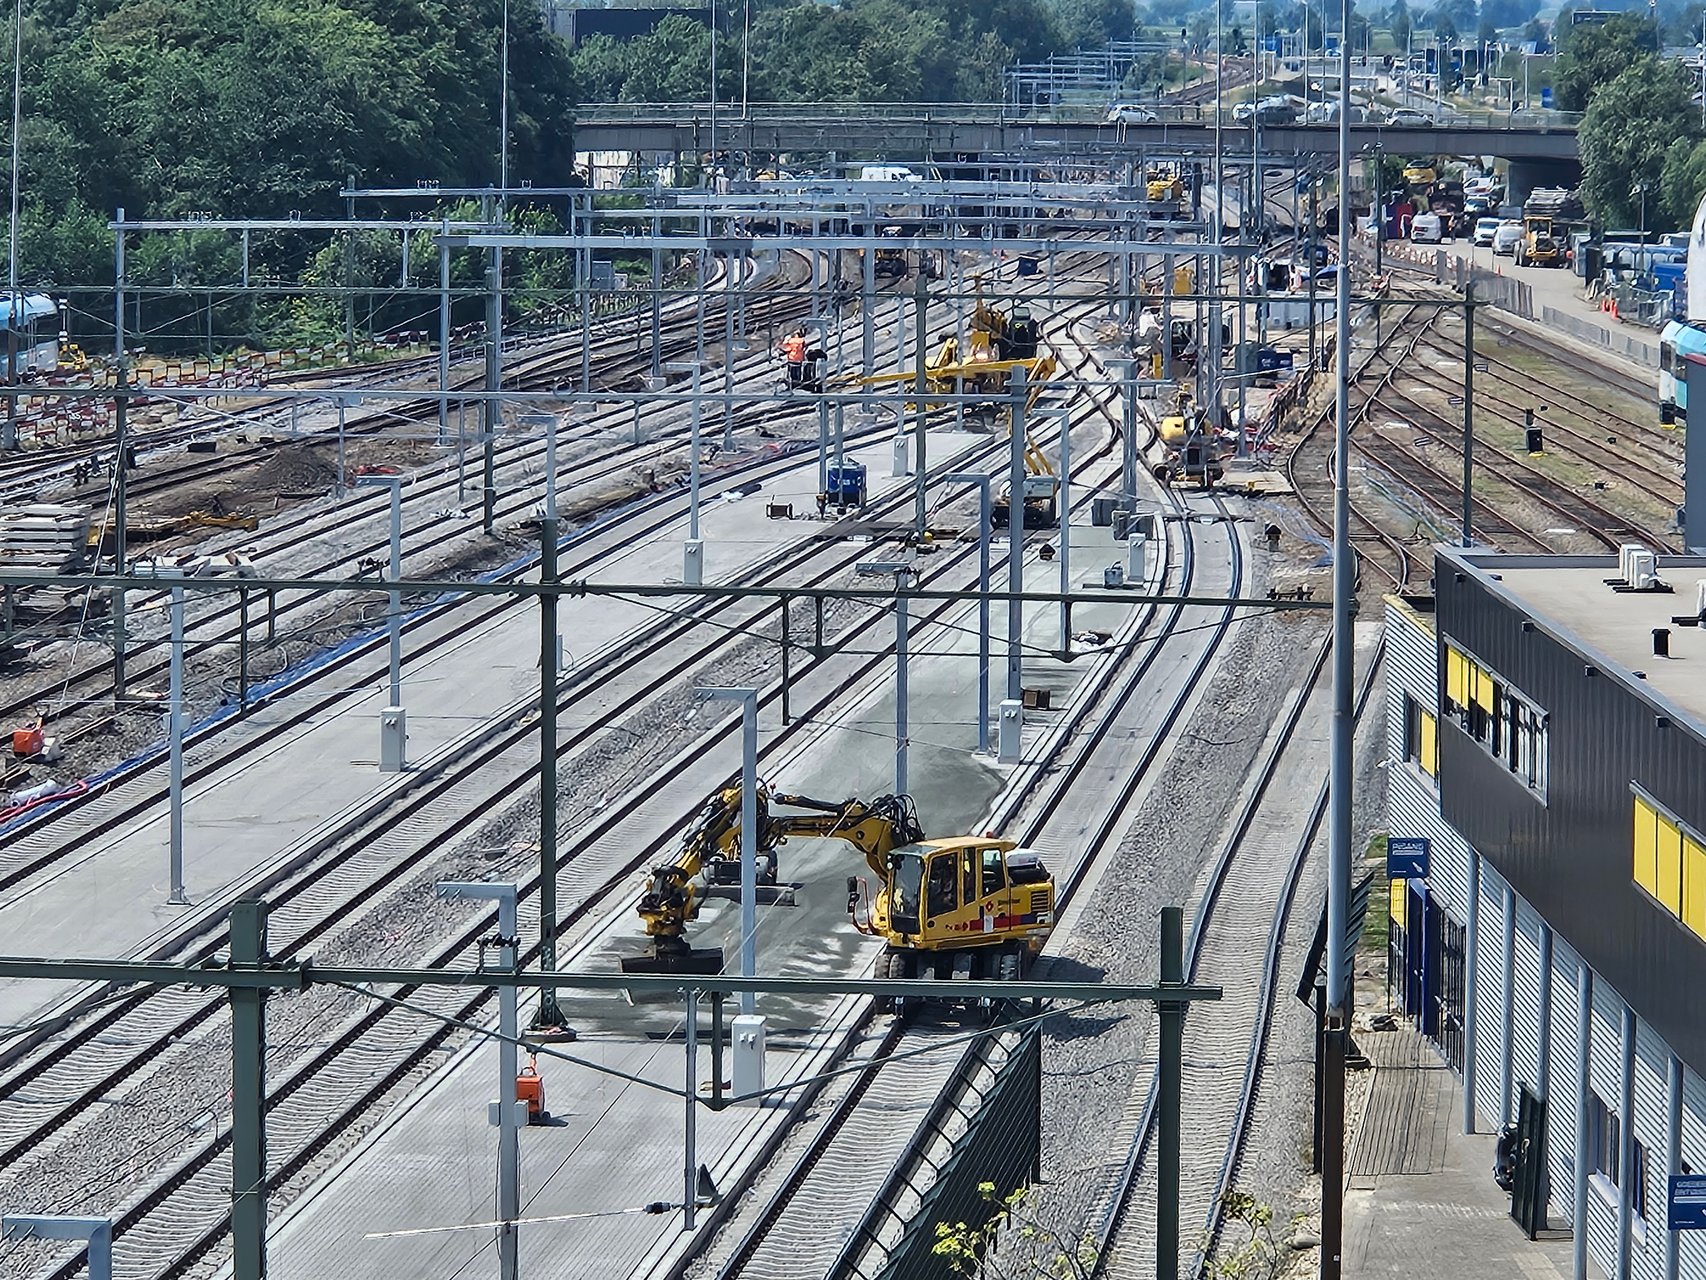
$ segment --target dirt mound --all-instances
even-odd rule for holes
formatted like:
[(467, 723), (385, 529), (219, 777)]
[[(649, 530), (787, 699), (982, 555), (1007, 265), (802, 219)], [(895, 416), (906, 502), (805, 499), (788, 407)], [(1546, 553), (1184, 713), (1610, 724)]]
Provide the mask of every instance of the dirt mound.
[(329, 488), (334, 484), (337, 473), (335, 465), (312, 448), (301, 445), (285, 445), (276, 449), (256, 471), (252, 479), (253, 491), (292, 492), (316, 491)]

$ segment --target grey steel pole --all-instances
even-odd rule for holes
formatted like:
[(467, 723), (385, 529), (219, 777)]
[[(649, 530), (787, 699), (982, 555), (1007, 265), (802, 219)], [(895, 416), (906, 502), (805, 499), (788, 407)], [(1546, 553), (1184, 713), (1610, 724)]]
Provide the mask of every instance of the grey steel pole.
[(1026, 370), (1015, 367), (1010, 376), (1010, 439), (1008, 517), (1008, 588), (1013, 593), (1008, 603), (1006, 697), (1010, 700), (1022, 700), (1022, 651), (1023, 603), (1017, 594), (1023, 591), (1024, 447), (1027, 388)]
[(981, 594), (979, 602), (978, 731), (978, 752), (987, 753), (990, 748), (990, 602), (987, 596), (990, 586), (990, 546), (992, 526), (991, 476), (978, 473), (952, 473), (943, 478), (946, 482), (976, 485), (979, 490), (979, 566), (978, 589)]
[[(862, 373), (867, 376), (875, 372), (875, 316), (875, 294), (874, 249), (868, 246), (862, 252), (862, 295), (861, 299), (862, 321), (861, 349)], [(869, 233), (874, 234), (872, 202), (866, 201), (866, 225)]]
[(1061, 604), (1060, 608), (1061, 648), (1062, 653), (1070, 653), (1072, 646), (1071, 618), (1072, 608), (1070, 600), (1066, 598), (1071, 592), (1071, 452), (1070, 437), (1072, 425), (1070, 410), (1062, 407), (1058, 412), (1060, 423), (1059, 462), (1059, 489), (1057, 497), (1059, 512), (1060, 542), (1059, 552)]
[(1634, 1139), (1634, 1082), (1637, 1031), (1634, 1011), (1624, 1002), (1621, 1014), (1620, 1060), (1618, 1114), (1620, 1118), (1618, 1168), (1624, 1174), (1618, 1179), (1617, 1194), (1616, 1266), (1614, 1274), (1619, 1277), (1631, 1276), (1632, 1246)]
[[(10, 321), (7, 340), (7, 382), (15, 387), (19, 382), (17, 362), (20, 312), (19, 274), (21, 120), (23, 21), (22, 0), (16, 0), (14, 8), (14, 50), (9, 242)], [(0, 439), (0, 448), (9, 451), (18, 449), (17, 416), (17, 394), (8, 394), (7, 413)]]
[(1589, 1189), (1590, 1133), (1589, 1101), (1591, 1086), (1590, 1068), (1592, 1041), (1592, 969), (1584, 962), (1578, 961), (1576, 1027), (1576, 1136), (1573, 1172), (1572, 1225), (1573, 1280), (1588, 1280), (1587, 1208)]
[[(169, 704), (170, 816), (170, 886), (168, 904), (188, 906), (189, 900), (185, 891), (183, 861), (184, 853), (183, 812), (184, 803), (183, 748), (184, 718), (184, 602), (183, 587), (173, 584), (171, 591)], [(173, 576), (181, 577), (181, 571), (174, 571)]]
[[(748, 688), (742, 691), (743, 742), (742, 789), (741, 884), (742, 893), (740, 963), (740, 976), (751, 977), (756, 975), (756, 861), (760, 839), (757, 810), (757, 751), (757, 690)], [(739, 998), (742, 1015), (756, 1013), (756, 993), (744, 990)]]
[(909, 795), (908, 778), (909, 694), (908, 687), (908, 606), (904, 592), (906, 572), (902, 570), (896, 574), (896, 600), (895, 604), (896, 630), (895, 648), (896, 656), (896, 736), (895, 759), (895, 795)]
[[(1681, 1139), (1684, 1079), (1682, 1062), (1674, 1052), (1668, 1055), (1666, 1096), (1667, 1102), (1666, 1167), (1667, 1175), (1678, 1175), (1681, 1170)], [(1678, 1280), (1680, 1260), (1680, 1234), (1674, 1230), (1667, 1230), (1665, 1241), (1665, 1280)]]
[[(262, 1280), (266, 1273), (267, 1175), (265, 1108), (266, 1028), (264, 987), (233, 987), (230, 992), (232, 1040), (232, 1205), (231, 1220), (234, 1280)], [(229, 927), (232, 968), (258, 967), (267, 960), (267, 904), (259, 899), (238, 901), (231, 907)]]
[(1535, 1092), (1540, 1101), (1549, 1101), (1550, 1094), (1551, 1014), (1551, 995), (1553, 944), (1552, 930), (1543, 923), (1540, 927), (1538, 954), (1538, 1007)]
[[(1351, 343), (1349, 319), (1350, 275), (1344, 264), (1336, 275), (1336, 410), (1333, 542), (1333, 651), (1327, 947), (1326, 1083), (1325, 1087), (1321, 1273), (1324, 1280), (1336, 1280), (1342, 1270), (1345, 1058), (1351, 1008), (1351, 972), (1343, 941), (1347, 937), (1352, 853), (1352, 802), (1355, 707), (1354, 633), (1356, 573), (1350, 530), (1349, 465)], [(1341, 234), (1346, 236), (1351, 164), (1350, 40), (1342, 38), (1338, 169)], [(1343, 31), (1349, 33), (1354, 0), (1341, 0)]]
[[(540, 833), (540, 971), (555, 972), (557, 968), (558, 788), (558, 732), (559, 638), (558, 595), (548, 592), (541, 594)], [(541, 580), (549, 585), (558, 581), (558, 530), (556, 498), (556, 415), (551, 415), (548, 430), (546, 504), (541, 523)], [(543, 987), (540, 994), (534, 1022), (535, 1028), (563, 1029), (566, 1024), (553, 987)]]
[[(1156, 1271), (1157, 1280), (1179, 1280), (1180, 1180), (1182, 1069), (1182, 1043), (1185, 1006), (1181, 1001), (1158, 1001), (1159, 1029), (1159, 1055)], [(1161, 912), (1160, 984), (1184, 984), (1182, 908), (1166, 905)]]
[[(501, 357), (502, 329), (502, 248), (493, 247), (488, 272), (485, 367), (485, 390), (494, 394), (502, 390)], [(483, 529), (488, 535), (495, 531), (496, 482), (495, 443), (501, 415), (499, 402), (495, 397), (482, 400), (482, 414), (484, 442), (482, 488)]]
[(697, 1199), (697, 1135), (696, 1131), (697, 1081), (698, 991), (690, 989), (686, 992), (684, 1033), (685, 1045), (683, 1203), (683, 1229), (690, 1232), (695, 1226)]
[(701, 442), (701, 365), (695, 361), (691, 374), (689, 486), (689, 540), (696, 543), (700, 538)]
[[(829, 423), (830, 407), (827, 399), (819, 397), (817, 406), (819, 447), (818, 452), (818, 491), (820, 495), (828, 493), (829, 442)], [(842, 407), (838, 401), (836, 411), (838, 418), (842, 411)]]
[[(741, 932), (739, 951), (740, 976), (751, 977), (756, 973), (756, 862), (760, 841), (757, 806), (758, 800), (758, 690), (752, 687), (706, 687), (699, 690), (702, 697), (741, 702), (743, 738), (740, 854)], [(756, 995), (751, 990), (740, 993), (740, 1007), (743, 1014), (756, 1013)]]
[(448, 436), (448, 406), (451, 330), (450, 261), (448, 238), (450, 232), (448, 214), (443, 220), (439, 244), (439, 280), (440, 288), (438, 378), (440, 397), (438, 409), (439, 444), (443, 446)]
[(8, 1214), (0, 1218), (0, 1240), (31, 1238), (87, 1241), (86, 1255), (88, 1280), (112, 1280), (112, 1249), (111, 1220), (106, 1218), (85, 1218), (62, 1215)]
[(1500, 1075), (1501, 1100), (1500, 1109), (1500, 1128), (1508, 1126), (1512, 1120), (1514, 1085), (1514, 989), (1516, 978), (1514, 954), (1516, 929), (1515, 891), (1507, 886), (1504, 901), (1503, 930), (1503, 967), (1501, 991), (1503, 999), (1502, 1052)]
[[(389, 594), (388, 611), (390, 706), (401, 706), (401, 674), (402, 652), (401, 619), (401, 590), (394, 586)], [(402, 502), (401, 501), (401, 477), (386, 477), (390, 491), (390, 540), (389, 575), (393, 585), (401, 581)]]
[[(498, 1150), (497, 1235), (500, 1280), (518, 1280), (519, 1150), (517, 1115), (518, 1039), (519, 1035), (518, 986), (505, 984), (500, 991), (500, 1006), (498, 1056), (499, 1092), (496, 1107), (499, 1142)], [(518, 889), (515, 883), (477, 882), (438, 882), (436, 894), (444, 899), (495, 901), (498, 907), (497, 968), (508, 975), (518, 971)]]
[(1475, 1081), (1477, 1066), (1478, 1003), (1474, 994), (1477, 990), (1480, 936), (1481, 855), (1472, 848), (1468, 867), (1466, 918), (1464, 945), (1464, 988), (1468, 995), (1464, 1001), (1463, 1042), (1462, 1131), (1466, 1134), (1476, 1133), (1476, 1112)]
[[(114, 344), (115, 374), (114, 521), (115, 569), (121, 577), (127, 572), (127, 462), (129, 450), (128, 427), (127, 365), (125, 355), (125, 255), (126, 233), (122, 228), (125, 218), (124, 207), (116, 209), (115, 249)], [(126, 664), (127, 652), (126, 591), (121, 584), (112, 593), (112, 628), (114, 652), (114, 707), (124, 702), (127, 693)]]
[(725, 452), (732, 452), (734, 445), (734, 411), (733, 407), (734, 373), (734, 315), (732, 292), (738, 291), (739, 275), (734, 262), (730, 258), (725, 278), (730, 283), (726, 286), (724, 312), (723, 394), (723, 430), (722, 447)]
[(336, 459), (334, 483), (334, 495), (340, 499), (345, 496), (347, 479), (346, 452), (345, 436), (347, 400), (339, 395), (336, 399), (337, 413)]
[(922, 269), (915, 276), (914, 303), (914, 359), (913, 363), (915, 404), (915, 532), (921, 543), (926, 530), (928, 470), (926, 424), (928, 410), (925, 388), (928, 282)]
[(1461, 545), (1468, 548), (1473, 545), (1472, 523), (1473, 425), (1474, 307), (1474, 282), (1470, 280), (1464, 284), (1464, 336), (1463, 399), (1463, 476)]

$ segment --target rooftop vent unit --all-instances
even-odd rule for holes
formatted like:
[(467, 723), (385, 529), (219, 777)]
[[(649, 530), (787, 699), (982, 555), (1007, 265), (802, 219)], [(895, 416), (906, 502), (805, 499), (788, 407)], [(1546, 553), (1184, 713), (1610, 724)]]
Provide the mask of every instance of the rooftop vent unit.
[(1657, 576), (1657, 557), (1653, 551), (1638, 542), (1619, 546), (1619, 576), (1603, 580), (1617, 592), (1646, 592), (1667, 593), (1672, 589)]
[(1656, 558), (1653, 552), (1643, 547), (1632, 550), (1629, 556), (1628, 571), (1625, 576), (1630, 589), (1636, 591), (1648, 591), (1653, 589), (1657, 580), (1656, 569)]

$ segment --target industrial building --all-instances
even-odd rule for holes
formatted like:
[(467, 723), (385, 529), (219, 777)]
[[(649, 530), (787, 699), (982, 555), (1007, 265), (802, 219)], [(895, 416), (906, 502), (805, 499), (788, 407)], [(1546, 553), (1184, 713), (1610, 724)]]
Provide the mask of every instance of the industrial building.
[(1531, 1117), (1536, 1221), (1575, 1231), (1575, 1274), (1655, 1279), (1706, 1274), (1706, 1238), (1667, 1230), (1667, 1178), (1706, 1169), (1706, 748), (1706, 626), (1701, 625), (1706, 558), (1664, 557), (1627, 547), (1622, 556), (1518, 556), (1440, 548), (1433, 598), (1389, 598), (1387, 670), (1390, 835), (1427, 840), (1425, 876), (1392, 881), (1393, 995), (1461, 1078), (1463, 1127), (1484, 1132)]

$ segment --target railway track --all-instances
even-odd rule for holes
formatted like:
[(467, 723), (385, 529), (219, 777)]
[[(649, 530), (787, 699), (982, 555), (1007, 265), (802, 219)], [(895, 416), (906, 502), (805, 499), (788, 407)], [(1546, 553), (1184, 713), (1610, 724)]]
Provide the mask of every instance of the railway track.
[[(1000, 1053), (999, 1038), (958, 1039), (942, 1025), (897, 1022), (881, 1035), (870, 1058), (779, 1184), (764, 1184), (765, 1209), (715, 1262), (718, 1279), (873, 1274), (860, 1257), (868, 1250), (882, 1251), (898, 1227), (894, 1190), (908, 1183), (915, 1163), (926, 1160), (945, 1080), (966, 1078), (975, 1058)], [(1212, 611), (1181, 605), (1168, 607), (1143, 658), (1128, 665), (1092, 710), (1089, 706), (1038, 804), (1024, 812), (1025, 796), (1009, 796), (990, 817), (991, 828), (1014, 830), (1021, 843), (1045, 853), (1056, 875), (1062, 907), (1066, 909), (1099, 862), (1119, 842), (1155, 762), (1189, 709), (1233, 622), (1233, 610)], [(1237, 595), (1243, 583), (1242, 549), (1235, 526), (1227, 522), (1227, 581), (1201, 586), (1192, 521), (1172, 521), (1179, 538), (1178, 592), (1222, 589)], [(878, 1207), (862, 1216), (829, 1267), (810, 1242), (840, 1238), (849, 1207), (870, 1203)], [(1171, 663), (1185, 670), (1170, 701), (1158, 708), (1146, 701), (1156, 670)], [(1226, 513), (1216, 497), (1190, 498), (1168, 490), (1167, 499), (1182, 517), (1197, 502)], [(1144, 745), (1133, 760), (1130, 739), (1134, 720), (1141, 720)], [(915, 1124), (895, 1122), (897, 1114), (924, 1117)], [(930, 1053), (933, 1038), (951, 1042)]]
[[(505, 748), (505, 739), (492, 742), (411, 800), (403, 811), (386, 815), (369, 840), (352, 838), (335, 859), (296, 869), (270, 892), (281, 952), (312, 946), (348, 912), (418, 867), (422, 858), (397, 860), (397, 847), (403, 841), (427, 850), (442, 849), (482, 820), (495, 804), (511, 798), (531, 782), (531, 769), (513, 770), (506, 791), (476, 799), (468, 790), (487, 786), (494, 756)], [(590, 825), (565, 849), (566, 898), (575, 904), (562, 923), (573, 928), (614, 892), (624, 889), (632, 872), (665, 853), (692, 804), (687, 801), (729, 778), (727, 754), (686, 751)], [(173, 993), (136, 997), (133, 1006), (101, 1010), (91, 1024), (79, 1028), (71, 1048), (84, 1048), (101, 1042), (135, 1043), (140, 1047), (124, 1061), (117, 1062), (93, 1091), (79, 1091), (83, 1103), (137, 1070), (161, 1047), (187, 1036)], [(882, 666), (883, 654), (865, 655), (850, 662), (831, 656), (797, 668), (793, 685), (796, 711), (801, 717), (782, 741), (798, 735), (850, 689)], [(654, 672), (659, 641), (667, 639), (667, 631), (685, 633), (706, 618), (674, 620), (631, 646), (631, 668), (659, 686), (702, 666), (712, 656), (753, 632), (759, 609), (742, 622), (739, 609), (717, 609), (721, 625), (712, 638), (664, 672)], [(281, 1163), (276, 1177), (282, 1182), (297, 1173), (338, 1130), (335, 1124), (298, 1145), (308, 1120), (288, 1115), (268, 1124)], [(51, 1073), (74, 1067), (62, 1048), (54, 1048), (30, 1061), (37, 1074), (14, 1075), (4, 1086), (46, 1092), (71, 1085)], [(78, 1114), (82, 1106), (64, 1107), (26, 1134), (10, 1134), (0, 1167), (8, 1167)], [(813, 549), (801, 558), (828, 562), (815, 571), (820, 581), (843, 572), (868, 548)], [(429, 963), (452, 964), (466, 959), (480, 928), (470, 931)], [(301, 1088), (288, 1068), (269, 1104), (270, 1117)], [(970, 575), (975, 554), (970, 546), (952, 553), (937, 575), (956, 569)], [(188, 1016), (200, 1021), (221, 1017), (221, 1006), (216, 998), (199, 997)], [(533, 730), (525, 725), (506, 731), (507, 747), (530, 741)], [(148, 1211), (135, 1206), (120, 1218), (121, 1231), (137, 1226)], [(472, 1017), (487, 997), (450, 994)], [(196, 953), (211, 953), (222, 944), (222, 930), (197, 943)], [(345, 1073), (371, 1071), (372, 1061), (363, 1054), (344, 1064)], [(168, 1268), (151, 1274), (174, 1274), (194, 1260), (183, 1255)], [(147, 1027), (163, 1005), (172, 1012), (167, 1023)], [(564, 755), (585, 745), (585, 738), (563, 743)], [(158, 1190), (138, 1203), (165, 1206)], [(766, 691), (767, 706), (780, 695), (774, 683)], [(724, 730), (712, 739), (728, 746), (732, 735)], [(445, 815), (444, 829), (434, 831), (435, 814)], [(599, 678), (608, 683), (619, 671), (604, 670)], [(1095, 457), (1079, 464), (1086, 471), (1100, 463)], [(187, 1185), (174, 1173), (167, 1186)], [(204, 1149), (200, 1168), (213, 1153)], [(683, 811), (666, 818), (662, 810)]]
[[(591, 911), (594, 896), (606, 895), (629, 874), (632, 868), (655, 856), (668, 837), (633, 838), (634, 832), (625, 832), (630, 838), (618, 841), (610, 837), (612, 829), (642, 810), (670, 802), (658, 800), (663, 794), (700, 795), (711, 785), (717, 785), (728, 776), (724, 774), (702, 786), (691, 783), (683, 784), (682, 775), (695, 769), (702, 771), (706, 768), (704, 752), (695, 752), (680, 762), (680, 768), (651, 781), (631, 803), (625, 802), (610, 814), (608, 821), (601, 821), (596, 830), (586, 832), (576, 847), (577, 852), (591, 847), (596, 851), (611, 848), (621, 848), (633, 854), (618, 871), (610, 871), (606, 864), (601, 878), (598, 859), (582, 853), (572, 858), (568, 878), (574, 881), (578, 891), (587, 890), (590, 896), (581, 908), (571, 912), (565, 923), (572, 925), (577, 917)], [(348, 870), (319, 868), (310, 873), (306, 867), (292, 871), (303, 885), (311, 885), (313, 894), (323, 895), (330, 885), (346, 880), (357, 886), (364, 902), (371, 898), (379, 866), (393, 865), (397, 851), (385, 841), (378, 841), (378, 846), (353, 861), (343, 864)], [(132, 1206), (121, 1220), (124, 1230), (140, 1229), (139, 1239), (147, 1238), (153, 1227), (142, 1225), (155, 1209), (162, 1209), (171, 1194), (169, 1186), (163, 1193), (160, 1188)], [(475, 804), (466, 796), (457, 797), (457, 803), (447, 804), (448, 796), (434, 783), (436, 804), (430, 808), (444, 813), (458, 815), (454, 820), (464, 830), (476, 820), (475, 816), (489, 808), (489, 804)], [(316, 1132), (291, 1159), (286, 1159), (278, 1174), (281, 1180), (291, 1177), (314, 1158), (308, 1146), (320, 1149), (327, 1139), (324, 1133)], [(200, 1162), (195, 1170), (176, 1172), (166, 1180), (171, 1187), (187, 1185), (187, 1179), (200, 1178), (200, 1173), (217, 1154), (211, 1151), (223, 1138), (217, 1140), (197, 1158)], [(807, 722), (844, 692), (847, 684), (845, 678), (828, 692), (814, 698), (804, 711)], [(28, 1134), (19, 1139), (18, 1155), (26, 1154), (36, 1144), (50, 1137), (64, 1122), (51, 1123), (51, 1116), (48, 1123), (38, 1124), (40, 1136), (30, 1140)], [(410, 1051), (407, 1062), (394, 1073), (389, 1073), (381, 1084), (386, 1087), (403, 1078), (430, 1048)], [(307, 1093), (307, 1087), (297, 1085), (295, 1071), (286, 1071), (281, 1093), (274, 1101), (275, 1113), (278, 1105), (293, 1095), (300, 1086)], [(648, 829), (654, 832), (659, 829), (671, 833), (678, 825), (682, 815), (666, 820), (654, 812), (648, 815), (654, 822)], [(453, 830), (435, 832), (431, 847), (444, 849), (457, 833)], [(192, 1255), (208, 1245), (202, 1245), (179, 1254), (172, 1267), (180, 1269), (193, 1261)], [(387, 830), (418, 828), (421, 820), (417, 818), (398, 823), (393, 819), (387, 819)], [(124, 1080), (126, 1071), (135, 1071), (135, 1064), (119, 1064), (108, 1081)], [(112, 1038), (113, 1033), (110, 1025), (103, 1030), (98, 1025), (88, 1042)], [(334, 903), (328, 907), (328, 914), (348, 915), (348, 902)], [(870, 668), (882, 660), (880, 655), (860, 664), (859, 672), (868, 675)], [(809, 685), (814, 677), (815, 668), (802, 672), (802, 679)], [(145, 1045), (156, 1045), (161, 1042), (157, 1035), (152, 1041), (144, 1036), (140, 1041)], [(165, 1038), (169, 1040), (184, 1035), (182, 1031), (168, 1031)], [(222, 1228), (216, 1223), (205, 1229), (215, 1236)], [(479, 933), (476, 928), (461, 940), (466, 944)], [(217, 947), (217, 936), (199, 945)], [(838, 562), (837, 571), (845, 569), (847, 561), (844, 555)], [(290, 1135), (296, 1131), (285, 1121), (285, 1132)], [(472, 1003), (476, 1010), (483, 1002), (483, 995)], [(966, 552), (956, 554), (955, 562), (964, 561)], [(286, 916), (293, 908), (289, 899), (285, 905)], [(766, 700), (774, 700), (775, 692), (772, 687)], [(443, 787), (454, 786), (454, 779), (447, 779)], [(1093, 459), (1082, 463), (1080, 467), (1095, 465)], [(649, 653), (656, 646), (648, 643), (645, 647)], [(334, 1122), (329, 1128), (330, 1133), (338, 1131)], [(446, 954), (466, 954), (465, 945), (461, 951)], [(360, 1114), (360, 1108), (355, 1108), (349, 1115)], [(720, 634), (727, 636), (734, 633), (726, 629)], [(66, 1265), (74, 1270), (74, 1260)], [(966, 465), (962, 458), (955, 465)], [(354, 1040), (345, 1040), (346, 1045), (353, 1044)], [(288, 1141), (282, 1150), (290, 1150)], [(419, 832), (410, 831), (411, 838)], [(597, 895), (590, 894), (593, 889), (597, 889)], [(34, 1083), (42, 1084), (38, 1076)], [(34, 1049), (42, 1049), (45, 1042)], [(858, 679), (858, 674), (848, 679)]]

